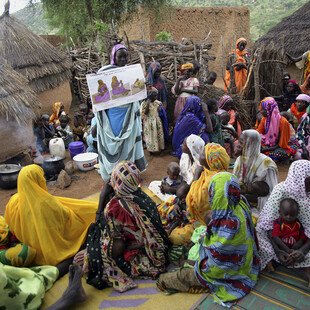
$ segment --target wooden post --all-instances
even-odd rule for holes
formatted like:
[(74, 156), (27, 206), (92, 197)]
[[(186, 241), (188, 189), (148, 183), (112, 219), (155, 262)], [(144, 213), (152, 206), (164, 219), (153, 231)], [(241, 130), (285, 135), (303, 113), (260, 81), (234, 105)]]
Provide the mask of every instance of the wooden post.
[(143, 69), (144, 73), (146, 73), (146, 67), (144, 54), (141, 52), (139, 52), (139, 56), (141, 65)]
[(177, 59), (178, 58), (174, 57), (174, 71), (175, 83), (177, 79)]

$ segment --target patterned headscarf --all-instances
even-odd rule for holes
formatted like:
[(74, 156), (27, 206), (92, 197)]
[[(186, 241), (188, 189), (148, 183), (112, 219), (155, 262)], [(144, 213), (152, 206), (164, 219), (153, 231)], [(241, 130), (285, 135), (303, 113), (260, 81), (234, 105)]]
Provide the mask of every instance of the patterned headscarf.
[(125, 49), (127, 51), (129, 50), (122, 44), (117, 44), (115, 45), (114, 45), (111, 52), (110, 63), (112, 65), (116, 65), (115, 60), (116, 52), (121, 49)]
[(273, 146), (276, 145), (278, 139), (279, 133), (280, 122), (281, 116), (279, 110), (278, 105), (274, 98), (270, 97), (265, 97), (261, 102), (261, 109), (265, 109), (267, 112), (266, 122), (265, 127), (265, 134), (262, 135), (262, 141), (265, 145), (269, 146)]
[(229, 95), (225, 95), (223, 96), (219, 99), (218, 104), (219, 109), (223, 109), (228, 102), (233, 101), (233, 100)]
[(229, 166), (230, 160), (230, 158), (225, 149), (220, 145), (216, 143), (208, 143), (205, 147), (205, 151), (206, 161), (211, 171), (218, 171), (227, 170)]
[(201, 100), (199, 97), (195, 96), (189, 96), (186, 100), (186, 101), (185, 105), (179, 117), (177, 122), (178, 122), (188, 113), (192, 113), (200, 119), (204, 116), (201, 104)]
[(111, 184), (117, 196), (124, 199), (133, 199), (133, 193), (139, 189), (139, 185), (141, 181), (140, 176), (140, 170), (136, 166), (136, 165), (131, 162), (127, 161), (123, 161), (118, 163), (113, 170), (111, 177)]
[(161, 66), (159, 62), (153, 62), (149, 65), (146, 79), (146, 83), (150, 85), (153, 85), (155, 81), (154, 80), (154, 75), (157, 71), (161, 69)]
[(309, 197), (310, 194), (306, 192), (305, 183), (305, 179), (310, 176), (310, 161), (308, 160), (298, 160), (294, 162), (293, 162), (290, 167), (288, 173), (288, 175), (286, 179), (283, 184), (286, 191), (288, 193), (295, 196), (296, 197), (302, 198)]

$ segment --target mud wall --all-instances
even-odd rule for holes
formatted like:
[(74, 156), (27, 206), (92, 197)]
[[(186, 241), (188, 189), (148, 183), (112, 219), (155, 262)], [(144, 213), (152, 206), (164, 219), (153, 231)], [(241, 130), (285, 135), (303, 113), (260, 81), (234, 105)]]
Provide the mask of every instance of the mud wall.
[(37, 94), (38, 97), (41, 103), (41, 108), (40, 113), (42, 114), (46, 113), (50, 115), (52, 114), (52, 106), (54, 102), (58, 102), (59, 101), (63, 102), (65, 109), (66, 112), (69, 113), (70, 108), (72, 100), (72, 97), (70, 85), (69, 81), (65, 82), (59, 86), (53, 89), (47, 90), (41, 93)]
[(211, 29), (209, 40), (213, 45), (211, 52), (217, 59), (209, 63), (210, 70), (215, 70), (220, 78), (222, 74), (222, 68), (225, 68), (226, 56), (229, 51), (235, 47), (235, 41), (240, 37), (250, 38), (250, 13), (247, 7), (214, 7), (192, 8), (182, 8), (174, 7), (164, 10), (158, 14), (153, 13), (149, 11), (140, 10), (133, 18), (125, 23), (120, 32), (126, 31), (130, 40), (137, 39), (142, 39), (147, 41), (154, 40), (157, 33), (161, 31), (167, 31), (171, 33), (174, 41), (180, 42), (183, 37), (195, 40), (200, 40), (205, 39)]

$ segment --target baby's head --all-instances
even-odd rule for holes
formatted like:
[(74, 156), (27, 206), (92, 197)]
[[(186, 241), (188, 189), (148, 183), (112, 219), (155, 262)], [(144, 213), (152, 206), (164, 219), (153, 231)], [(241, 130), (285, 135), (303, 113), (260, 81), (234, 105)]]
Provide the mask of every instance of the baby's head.
[(228, 125), (228, 124), (230, 120), (230, 116), (228, 112), (224, 112), (222, 113), (221, 113), (220, 117), (222, 125)]
[(168, 165), (167, 170), (167, 174), (171, 180), (177, 180), (179, 176), (180, 172), (180, 168), (179, 164), (175, 163), (176, 162), (172, 162)]
[(291, 198), (286, 198), (280, 201), (280, 215), (283, 221), (287, 223), (294, 223), (296, 220), (298, 215), (299, 207), (298, 203), (293, 199)]
[(206, 103), (208, 107), (209, 113), (213, 113), (212, 114), (217, 112), (218, 111), (218, 107), (217, 100), (213, 99), (208, 99), (206, 102)]

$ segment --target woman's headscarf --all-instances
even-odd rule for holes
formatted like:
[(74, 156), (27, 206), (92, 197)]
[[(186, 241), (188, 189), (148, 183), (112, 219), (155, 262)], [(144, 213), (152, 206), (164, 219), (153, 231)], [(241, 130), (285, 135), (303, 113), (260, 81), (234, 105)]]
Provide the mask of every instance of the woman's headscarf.
[(208, 189), (210, 182), (211, 178), (217, 173), (221, 171), (225, 171), (229, 168), (230, 158), (224, 148), (218, 144), (214, 143), (208, 143), (205, 147), (205, 153), (206, 159), (209, 169), (205, 168), (198, 180), (193, 182), (190, 188), (190, 190), (186, 198), (186, 203), (188, 207), (189, 212), (192, 218), (199, 221), (205, 225), (206, 212), (210, 209), (208, 193)]
[(305, 183), (305, 179), (310, 176), (310, 161), (308, 160), (298, 160), (294, 162), (290, 166), (287, 177), (283, 184), (283, 186), (287, 193), (292, 194), (297, 197), (303, 198), (308, 197), (310, 196), (310, 193), (306, 193)]
[(121, 49), (125, 49), (127, 51), (129, 50), (122, 44), (117, 44), (115, 45), (114, 45), (111, 52), (110, 63), (112, 65), (116, 65), (115, 60), (116, 52)]
[(236, 44), (236, 49), (238, 49), (238, 47), (239, 43), (244, 42), (246, 44), (247, 44), (247, 40), (245, 38), (241, 37), (242, 38), (237, 39)]
[(154, 76), (157, 71), (161, 69), (161, 66), (159, 62), (153, 62), (149, 65), (146, 79), (146, 83), (153, 86), (154, 82), (155, 84)]
[(128, 161), (124, 161), (117, 164), (113, 170), (111, 177), (111, 184), (117, 196), (121, 198), (127, 199), (132, 199), (133, 197), (132, 193), (138, 190), (141, 181), (140, 176), (140, 170), (136, 166), (136, 165)]
[(201, 104), (201, 100), (199, 97), (195, 96), (189, 96), (186, 100), (185, 106), (184, 107), (177, 121), (177, 123), (181, 121), (184, 116), (186, 116), (186, 114), (191, 113), (195, 115), (197, 117), (202, 121), (204, 121), (204, 115)]
[(229, 95), (225, 95), (223, 96), (219, 99), (218, 104), (219, 109), (224, 109), (225, 105), (229, 102), (233, 101), (233, 100)]
[(194, 69), (194, 65), (191, 63), (184, 63), (186, 64), (182, 64), (181, 67), (181, 71), (189, 70), (190, 69)]
[[(300, 88), (303, 93), (309, 95), (310, 95), (310, 85), (309, 87), (310, 79), (310, 73), (306, 78), (304, 82), (301, 86)], [(310, 56), (310, 53), (309, 54)]]
[(43, 169), (39, 166), (34, 164), (23, 167), (18, 175), (17, 194), (12, 196), (6, 207), (5, 215), (5, 219), (11, 230), (20, 241), (35, 249), (37, 252), (35, 259), (35, 263), (39, 265), (56, 265), (66, 259), (75, 255), (79, 250), (85, 239), (90, 224), (94, 221), (98, 203), (81, 200), (54, 196), (47, 192), (47, 188)]
[(270, 97), (265, 97), (261, 102), (261, 108), (266, 110), (267, 112), (265, 127), (265, 132), (262, 136), (262, 141), (264, 144), (268, 146), (272, 146), (276, 145), (279, 135), (280, 121), (281, 117), (277, 102), (276, 102), (274, 98)]
[(205, 145), (205, 143), (202, 138), (196, 135), (192, 134), (186, 138), (186, 144), (190, 151), (193, 158), (196, 163), (199, 163), (199, 158), (202, 153), (203, 153)]

